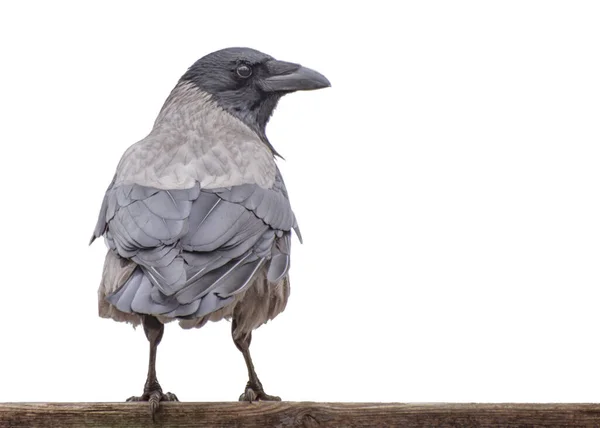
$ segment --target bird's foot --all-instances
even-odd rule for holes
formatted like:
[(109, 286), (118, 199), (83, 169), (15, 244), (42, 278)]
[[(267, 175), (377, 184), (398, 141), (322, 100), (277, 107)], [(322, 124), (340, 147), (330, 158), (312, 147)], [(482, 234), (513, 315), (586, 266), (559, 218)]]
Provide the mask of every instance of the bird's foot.
[(176, 395), (170, 392), (163, 393), (159, 385), (152, 389), (145, 389), (143, 396), (132, 396), (125, 401), (129, 402), (133, 402), (148, 401), (150, 410), (153, 420), (155, 419), (155, 415), (159, 407), (161, 401), (168, 401), (177, 402), (179, 401)]
[(255, 385), (248, 383), (244, 392), (239, 396), (239, 401), (246, 401), (250, 402), (257, 401), (281, 401), (281, 397), (269, 395), (264, 392), (262, 385)]

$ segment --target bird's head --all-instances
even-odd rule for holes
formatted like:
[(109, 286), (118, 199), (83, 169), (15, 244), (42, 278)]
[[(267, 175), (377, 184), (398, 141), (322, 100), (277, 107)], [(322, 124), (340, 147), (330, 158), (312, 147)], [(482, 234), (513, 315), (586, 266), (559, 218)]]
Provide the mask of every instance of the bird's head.
[(194, 63), (182, 77), (181, 81), (189, 81), (211, 96), (220, 107), (241, 120), (255, 131), (266, 141), (265, 129), (268, 121), (279, 100), (283, 95), (300, 90), (311, 90), (329, 87), (330, 83), (322, 74), (298, 64), (276, 60), (270, 56), (250, 48), (227, 48), (207, 55)]

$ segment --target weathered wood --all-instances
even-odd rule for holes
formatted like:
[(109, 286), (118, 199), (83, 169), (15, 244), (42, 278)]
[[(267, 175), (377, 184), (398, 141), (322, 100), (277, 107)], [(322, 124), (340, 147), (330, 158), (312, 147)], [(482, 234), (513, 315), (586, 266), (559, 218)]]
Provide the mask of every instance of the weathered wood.
[(302, 402), (216, 403), (163, 403), (153, 425), (146, 403), (0, 403), (0, 428), (34, 427), (57, 428), (88, 427), (120, 427), (124, 428), (143, 427), (245, 427), (250, 428), (281, 427), (339, 427), (490, 427), (554, 427), (563, 426), (600, 427), (600, 404), (409, 404), (387, 403), (324, 403)]

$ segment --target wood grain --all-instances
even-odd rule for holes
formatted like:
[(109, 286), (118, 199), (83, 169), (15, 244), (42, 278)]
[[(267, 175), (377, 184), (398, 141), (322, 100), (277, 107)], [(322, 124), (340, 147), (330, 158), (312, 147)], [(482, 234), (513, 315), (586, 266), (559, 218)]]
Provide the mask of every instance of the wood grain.
[(83, 427), (121, 427), (125, 428), (142, 427), (218, 427), (277, 428), (294, 427), (374, 427), (378, 428), (401, 427), (600, 427), (600, 404), (443, 404), (357, 403), (270, 402), (248, 403), (229, 402), (223, 403), (212, 402), (208, 403), (162, 403), (155, 424), (151, 420), (146, 403), (0, 403), (0, 427), (53, 427), (60, 428)]

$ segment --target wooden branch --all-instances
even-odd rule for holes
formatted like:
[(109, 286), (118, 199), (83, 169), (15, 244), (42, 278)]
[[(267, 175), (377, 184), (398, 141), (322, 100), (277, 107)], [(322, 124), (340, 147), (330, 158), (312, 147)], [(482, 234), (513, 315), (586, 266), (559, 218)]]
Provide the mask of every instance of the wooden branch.
[(94, 427), (120, 427), (124, 428), (143, 427), (245, 427), (249, 428), (284, 427), (358, 427), (490, 427), (517, 427), (600, 426), (600, 404), (409, 404), (387, 403), (325, 403), (299, 402), (215, 403), (162, 403), (154, 424), (150, 418), (147, 403), (0, 403), (0, 428), (39, 427), (51, 428)]

